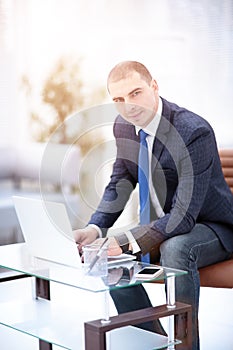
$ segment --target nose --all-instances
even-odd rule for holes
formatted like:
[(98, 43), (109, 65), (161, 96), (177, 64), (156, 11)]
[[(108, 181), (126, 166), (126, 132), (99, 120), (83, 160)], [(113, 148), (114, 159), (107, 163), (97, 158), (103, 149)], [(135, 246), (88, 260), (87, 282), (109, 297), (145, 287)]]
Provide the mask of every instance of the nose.
[(125, 111), (128, 113), (129, 113), (135, 110), (135, 106), (136, 108), (135, 104), (125, 102), (124, 107)]

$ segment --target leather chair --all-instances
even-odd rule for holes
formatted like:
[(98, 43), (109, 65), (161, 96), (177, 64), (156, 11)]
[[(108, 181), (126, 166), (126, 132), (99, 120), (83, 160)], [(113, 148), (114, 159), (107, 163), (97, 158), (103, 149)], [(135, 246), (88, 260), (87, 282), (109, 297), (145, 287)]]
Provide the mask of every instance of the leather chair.
[[(222, 262), (207, 266), (199, 269), (201, 286), (209, 287), (224, 288), (233, 288), (233, 257), (232, 259)], [(226, 180), (233, 194), (233, 149), (221, 149), (219, 151), (223, 172)]]

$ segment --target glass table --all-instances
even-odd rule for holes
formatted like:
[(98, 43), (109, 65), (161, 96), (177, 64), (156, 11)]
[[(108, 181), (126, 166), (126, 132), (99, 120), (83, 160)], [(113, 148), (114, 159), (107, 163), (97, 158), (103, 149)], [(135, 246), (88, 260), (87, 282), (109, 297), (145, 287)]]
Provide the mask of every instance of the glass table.
[[(50, 311), (53, 303), (50, 297), (50, 282), (66, 285), (71, 288), (76, 288), (95, 293), (103, 293), (105, 300), (105, 305), (102, 318), (97, 320), (84, 323), (85, 337), (85, 350), (110, 350), (108, 343), (111, 338), (111, 350), (115, 350), (117, 345), (119, 350), (120, 339), (128, 340), (131, 345), (133, 340), (138, 347), (140, 342), (148, 341), (148, 350), (155, 349), (172, 349), (182, 341), (175, 339), (175, 317), (182, 314), (186, 314), (187, 324), (185, 325), (187, 333), (185, 349), (191, 349), (191, 306), (175, 301), (175, 278), (188, 272), (162, 267), (163, 273), (152, 280), (137, 279), (135, 275), (141, 268), (149, 265), (135, 261), (126, 262), (109, 267), (107, 276), (103, 277), (88, 276), (82, 268), (79, 269), (47, 261), (30, 256), (25, 243), (18, 243), (0, 247), (0, 267), (7, 270), (7, 275), (0, 273), (0, 281), (3, 282), (8, 280), (26, 277), (34, 277), (34, 297), (25, 305), (21, 305), (22, 312), (17, 317), (12, 314), (11, 305), (7, 303), (0, 303), (0, 323), (4, 325), (38, 338), (40, 350), (51, 350), (53, 344), (65, 349), (79, 350), (75, 344), (75, 334), (65, 332), (68, 318), (75, 320), (76, 315), (70, 315), (70, 309), (66, 316), (64, 310)], [(109, 290), (123, 288), (147, 282), (151, 283), (164, 280), (165, 278), (167, 282), (167, 304), (135, 311), (110, 317), (109, 306)], [(133, 326), (142, 322), (151, 321), (163, 317), (168, 317), (169, 323), (168, 338), (151, 332), (145, 331)], [(60, 312), (62, 316), (61, 324), (57, 325), (57, 316)]]

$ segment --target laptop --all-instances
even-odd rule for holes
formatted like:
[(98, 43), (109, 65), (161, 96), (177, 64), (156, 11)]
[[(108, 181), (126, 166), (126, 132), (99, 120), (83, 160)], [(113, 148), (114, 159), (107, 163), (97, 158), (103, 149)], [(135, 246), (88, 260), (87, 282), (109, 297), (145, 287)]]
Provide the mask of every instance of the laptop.
[[(13, 201), (22, 232), (30, 254), (35, 257), (73, 267), (80, 268), (82, 267), (82, 263), (75, 240), (74, 239), (72, 229), (65, 204), (28, 197), (12, 196)], [(108, 265), (113, 265), (133, 260), (135, 256), (124, 254), (117, 256), (109, 257)]]

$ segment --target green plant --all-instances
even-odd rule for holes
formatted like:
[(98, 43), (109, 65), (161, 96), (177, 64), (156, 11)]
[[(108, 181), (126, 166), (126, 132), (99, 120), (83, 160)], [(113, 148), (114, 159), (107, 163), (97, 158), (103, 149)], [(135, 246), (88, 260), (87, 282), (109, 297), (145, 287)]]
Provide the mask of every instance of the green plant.
[[(56, 63), (48, 76), (45, 80), (40, 93), (40, 101), (42, 105), (47, 106), (46, 112), (38, 111), (38, 105), (35, 109), (33, 102), (34, 89), (30, 80), (25, 74), (22, 78), (22, 85), (29, 100), (30, 108), (29, 113), (31, 130), (34, 140), (38, 142), (46, 142), (52, 134), (56, 131), (56, 142), (61, 143), (70, 143), (74, 138), (67, 129), (66, 118), (75, 112), (89, 108), (94, 105), (103, 103), (106, 96), (105, 88), (100, 87), (90, 90), (86, 85), (82, 76), (82, 63), (80, 58), (61, 57)], [(80, 138), (80, 149), (84, 155), (92, 145), (93, 137), (84, 136)], [(83, 121), (80, 117), (79, 133), (82, 134)], [(85, 119), (85, 111), (83, 111), (83, 116)], [(98, 136), (95, 140), (96, 143)]]

